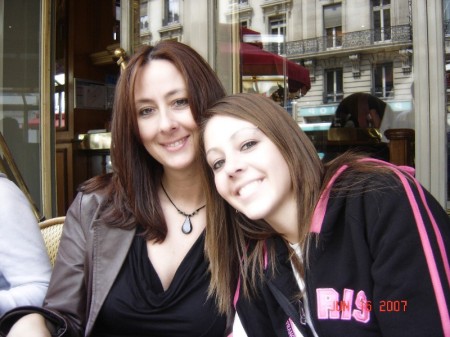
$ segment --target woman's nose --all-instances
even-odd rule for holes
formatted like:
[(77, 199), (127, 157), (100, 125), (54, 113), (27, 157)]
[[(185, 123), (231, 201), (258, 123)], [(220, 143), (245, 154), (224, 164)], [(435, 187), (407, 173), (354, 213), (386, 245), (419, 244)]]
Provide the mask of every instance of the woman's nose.
[(178, 124), (176, 120), (174, 119), (172, 114), (169, 109), (161, 109), (160, 112), (159, 127), (162, 132), (168, 132), (176, 128)]
[(228, 157), (225, 164), (225, 171), (227, 175), (231, 178), (235, 177), (241, 174), (245, 169), (245, 164), (242, 160), (239, 155), (234, 155), (236, 156), (228, 156)]

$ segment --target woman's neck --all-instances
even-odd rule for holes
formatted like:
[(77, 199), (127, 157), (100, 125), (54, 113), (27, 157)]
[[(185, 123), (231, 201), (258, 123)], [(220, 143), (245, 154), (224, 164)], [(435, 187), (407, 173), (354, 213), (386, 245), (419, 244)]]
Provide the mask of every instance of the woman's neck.
[(293, 196), (285, 200), (269, 217), (265, 219), (273, 229), (281, 235), (289, 242), (294, 244), (298, 242), (299, 238), (298, 217), (298, 212), (296, 200)]
[(178, 201), (178, 203), (182, 204), (187, 208), (197, 208), (205, 203), (205, 197), (204, 190), (201, 185), (201, 181), (200, 170), (195, 170), (195, 172), (186, 172), (188, 171), (177, 172), (165, 171), (162, 176), (161, 183), (163, 184), (164, 188), (170, 197), (174, 202)]

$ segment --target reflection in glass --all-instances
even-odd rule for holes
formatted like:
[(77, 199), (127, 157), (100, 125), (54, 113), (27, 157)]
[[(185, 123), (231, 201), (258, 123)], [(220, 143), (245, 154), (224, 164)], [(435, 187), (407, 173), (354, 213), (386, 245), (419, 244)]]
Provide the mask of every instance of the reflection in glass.
[(65, 74), (56, 74), (55, 77), (55, 90), (54, 97), (55, 119), (55, 127), (64, 129), (66, 125), (65, 110)]
[(342, 13), (341, 4), (325, 6), (323, 10), (324, 20), (324, 26), (326, 35), (327, 43), (326, 41), (327, 48), (333, 48), (338, 47), (342, 45)]
[(54, 75), (54, 117), (56, 130), (67, 130), (67, 123), (68, 119), (66, 113), (66, 81), (65, 74), (67, 67), (66, 63), (67, 59), (66, 50), (67, 52), (68, 26), (67, 19), (68, 15), (67, 11), (68, 11), (66, 0), (56, 0), (56, 9), (55, 52)]
[(386, 0), (382, 1), (378, 0), (379, 1), (373, 1), (373, 19), (374, 37), (374, 41), (383, 41), (391, 39), (391, 19), (390, 4), (390, 0)]
[(338, 102), (342, 100), (343, 94), (343, 73), (342, 69), (333, 69), (329, 70), (326, 70), (326, 93), (324, 103), (329, 103)]
[(379, 64), (374, 67), (374, 96), (381, 98), (385, 98), (389, 97), (393, 95), (394, 86), (393, 81), (393, 63), (387, 63), (385, 64)]
[(179, 9), (180, 11), (179, 4), (179, 0), (165, 0), (164, 3), (164, 24), (162, 25), (168, 25), (179, 22)]
[[(17, 1), (3, 1), (0, 17), (3, 27), (2, 36), (0, 40), (0, 89), (0, 130), (14, 161), (14, 165), (7, 165), (11, 167), (16, 166), (36, 206), (41, 204), (40, 169), (40, 115), (45, 112), (40, 111), (40, 70), (39, 66), (40, 16), (35, 14), (40, 12), (42, 2), (38, 0), (30, 0), (25, 2)], [(5, 151), (0, 151), (0, 161), (6, 162)], [(8, 177), (19, 184), (16, 176), (11, 173)]]

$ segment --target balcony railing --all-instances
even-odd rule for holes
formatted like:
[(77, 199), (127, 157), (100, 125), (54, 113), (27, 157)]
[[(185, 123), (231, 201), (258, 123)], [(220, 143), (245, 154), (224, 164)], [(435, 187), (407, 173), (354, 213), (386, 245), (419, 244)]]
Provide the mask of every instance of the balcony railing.
[[(341, 49), (349, 49), (362, 48), (374, 46), (381, 44), (385, 45), (386, 44), (409, 43), (412, 41), (412, 29), (410, 25), (401, 25), (380, 29), (375, 29), (344, 33), (340, 36), (338, 41), (331, 41), (329, 37), (323, 36), (309, 39), (286, 42), (286, 56), (316, 53), (324, 52), (338, 48)], [(268, 49), (274, 49), (272, 45)]]

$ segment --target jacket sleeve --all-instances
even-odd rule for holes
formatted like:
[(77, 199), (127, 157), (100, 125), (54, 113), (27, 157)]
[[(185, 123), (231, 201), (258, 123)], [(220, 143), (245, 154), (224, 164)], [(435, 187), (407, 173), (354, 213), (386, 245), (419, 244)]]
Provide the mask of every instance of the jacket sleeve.
[(98, 204), (91, 195), (84, 195), (79, 193), (70, 207), (67, 213), (59, 248), (48, 291), (44, 301), (44, 305), (42, 309), (29, 307), (25, 308), (19, 308), (5, 315), (0, 323), (0, 332), (5, 333), (15, 321), (27, 313), (38, 312), (45, 316), (48, 324), (52, 329), (52, 336), (79, 337), (83, 336), (88, 313), (88, 286), (91, 266), (90, 255), (92, 251), (92, 243), (91, 224), (98, 206)]
[(450, 243), (450, 224), (448, 216), (435, 199), (417, 183), (406, 181), (404, 187), (396, 178), (390, 177), (384, 180), (387, 186), (395, 186), (391, 189), (387, 188), (381, 193), (373, 192), (365, 193), (363, 201), (366, 217), (366, 227), (369, 250), (372, 257), (371, 272), (373, 279), (373, 298), (370, 304), (383, 336), (408, 336), (412, 337), (427, 336), (450, 336), (449, 313), (448, 309), (450, 296), (449, 283), (449, 266), (448, 259)]
[(36, 218), (32, 211), (28, 201), (20, 190), (12, 181), (0, 176), (0, 284), (0, 316), (10, 309), (20, 306), (29, 305), (42, 306), (49, 282), (51, 273), (51, 266)]

